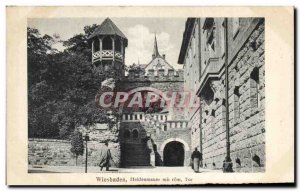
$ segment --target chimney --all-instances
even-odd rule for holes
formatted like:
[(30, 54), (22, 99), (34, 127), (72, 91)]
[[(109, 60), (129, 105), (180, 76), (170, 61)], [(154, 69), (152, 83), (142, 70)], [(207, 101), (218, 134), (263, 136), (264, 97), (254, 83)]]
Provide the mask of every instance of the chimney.
[(163, 58), (165, 61), (166, 56), (167, 55), (163, 54)]

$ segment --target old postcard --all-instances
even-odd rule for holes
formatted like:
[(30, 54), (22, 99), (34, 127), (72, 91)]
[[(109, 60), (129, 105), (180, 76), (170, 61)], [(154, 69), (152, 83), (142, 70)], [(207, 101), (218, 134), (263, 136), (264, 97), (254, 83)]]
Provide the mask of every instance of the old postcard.
[(7, 7), (7, 185), (182, 185), (264, 183), (294, 183), (294, 11), (292, 7)]

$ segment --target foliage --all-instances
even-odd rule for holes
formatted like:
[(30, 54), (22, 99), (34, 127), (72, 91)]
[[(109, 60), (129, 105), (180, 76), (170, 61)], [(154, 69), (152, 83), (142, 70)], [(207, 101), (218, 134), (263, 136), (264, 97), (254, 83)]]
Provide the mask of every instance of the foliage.
[(84, 144), (83, 140), (82, 133), (77, 130), (75, 130), (72, 135), (71, 138), (71, 152), (75, 155), (76, 159), (76, 167), (77, 165), (77, 160), (79, 155), (83, 155), (84, 151)]
[(65, 49), (61, 52), (51, 47), (56, 41), (57, 36), (52, 37), (49, 35), (42, 36), (37, 29), (27, 28), (28, 75), (28, 131), (29, 137), (48, 138), (55, 138), (68, 139), (75, 128), (80, 125), (89, 125), (100, 122), (109, 122), (109, 120), (102, 111), (98, 110), (95, 104), (95, 96), (106, 74), (95, 71), (91, 63), (91, 46), (88, 41), (88, 37), (98, 25), (94, 25), (84, 27), (84, 33), (76, 35), (69, 39), (63, 42)]
[(134, 62), (134, 64), (127, 66), (126, 66), (125, 70), (129, 72), (129, 71), (135, 73), (144, 73), (144, 69), (142, 68), (140, 64), (135, 64)]

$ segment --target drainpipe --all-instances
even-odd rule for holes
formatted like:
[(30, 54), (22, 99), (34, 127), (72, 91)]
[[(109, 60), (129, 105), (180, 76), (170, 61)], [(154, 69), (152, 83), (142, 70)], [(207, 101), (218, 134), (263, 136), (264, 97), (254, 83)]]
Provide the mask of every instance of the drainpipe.
[(233, 172), (232, 165), (233, 167), (232, 161), (230, 155), (230, 136), (229, 117), (229, 99), (228, 93), (229, 89), (228, 70), (228, 18), (226, 18), (224, 19), (225, 27), (225, 68), (225, 97), (226, 115), (226, 156), (224, 161), (223, 162), (223, 172)]
[[(202, 72), (201, 71), (201, 57), (202, 59), (201, 50), (201, 21), (200, 23), (201, 19), (199, 17), (198, 19), (198, 39), (199, 37), (198, 44), (199, 60), (199, 80), (200, 82)], [(199, 115), (200, 113), (199, 120), (199, 124), (200, 136), (199, 151), (202, 155), (202, 158), (203, 156), (202, 139), (202, 109), (201, 102), (202, 100), (200, 94), (199, 96), (199, 105), (200, 103), (199, 110)], [(202, 160), (200, 163), (200, 167), (204, 167), (203, 166)], [(203, 157), (202, 159), (203, 161)]]

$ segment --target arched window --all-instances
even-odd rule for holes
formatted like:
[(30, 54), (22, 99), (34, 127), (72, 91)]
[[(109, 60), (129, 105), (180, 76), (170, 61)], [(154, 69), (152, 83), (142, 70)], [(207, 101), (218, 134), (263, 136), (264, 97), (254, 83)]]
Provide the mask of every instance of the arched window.
[(106, 37), (102, 40), (102, 49), (105, 50), (112, 50), (112, 39), (108, 36)]
[(133, 138), (138, 138), (138, 134), (139, 134), (137, 130), (135, 128), (132, 133), (133, 137), (132, 135)]
[(238, 123), (240, 119), (240, 97), (239, 88), (237, 85), (234, 89), (234, 119), (236, 123)]
[(259, 91), (259, 70), (256, 66), (251, 73), (250, 76), (250, 99), (251, 107), (254, 108), (259, 108), (260, 106), (260, 95), (258, 89)]
[(115, 41), (115, 51), (121, 52), (121, 47), (122, 49), (121, 45), (121, 42), (119, 38), (116, 38)]
[(130, 132), (127, 128), (124, 132), (124, 138), (126, 138), (126, 139), (130, 138)]
[(96, 38), (95, 39), (93, 42), (94, 50), (92, 51), (96, 52), (100, 50), (100, 45), (99, 40), (100, 39)]

